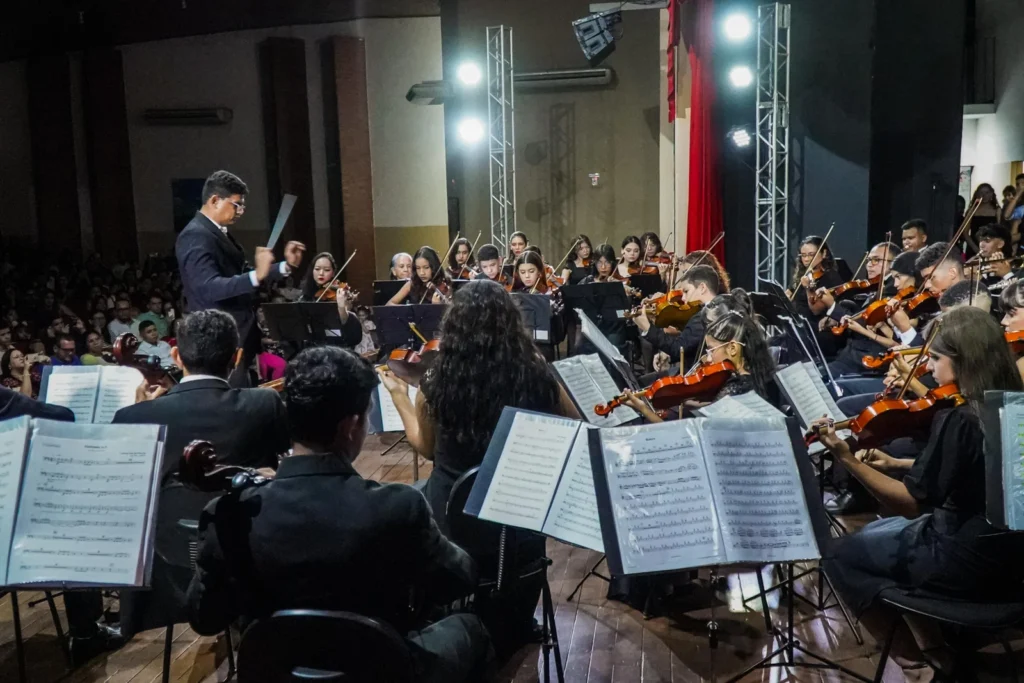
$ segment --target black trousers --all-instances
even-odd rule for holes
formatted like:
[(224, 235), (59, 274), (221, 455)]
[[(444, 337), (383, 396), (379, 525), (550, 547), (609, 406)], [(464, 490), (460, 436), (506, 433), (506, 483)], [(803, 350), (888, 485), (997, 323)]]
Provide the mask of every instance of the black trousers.
[(88, 637), (93, 635), (98, 631), (97, 622), (103, 615), (103, 607), (102, 592), (98, 590), (70, 590), (64, 592), (63, 596), (70, 635), (74, 637)]

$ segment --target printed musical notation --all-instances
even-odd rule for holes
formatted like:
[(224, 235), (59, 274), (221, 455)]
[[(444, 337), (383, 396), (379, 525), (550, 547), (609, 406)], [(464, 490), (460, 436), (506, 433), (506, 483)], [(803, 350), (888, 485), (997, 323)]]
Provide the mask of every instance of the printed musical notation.
[(704, 464), (699, 441), (693, 427), (681, 421), (654, 425), (603, 430), (602, 443), (612, 508), (615, 519), (623, 568), (628, 573), (649, 572), (712, 563), (719, 559), (720, 540), (711, 487)]
[[(817, 549), (803, 495), (802, 483), (796, 468), (788, 433), (782, 420), (778, 418), (776, 429), (761, 428), (757, 430), (727, 428), (728, 423), (704, 423), (701, 427), (721, 523), (721, 532), (729, 558), (732, 562), (773, 560), (778, 561), (817, 558)], [(747, 463), (757, 463), (753, 468)]]
[(0, 422), (0, 585), (4, 585), (10, 545), (7, 541), (11, 538), (16, 517), (19, 485), (21, 480), (24, 461), (24, 455), (30, 428), (30, 423), (27, 417)]
[(620, 406), (607, 416), (599, 416), (594, 411), (595, 406), (607, 403), (621, 392), (597, 354), (591, 354), (567, 358), (552, 364), (562, 379), (585, 420), (599, 427), (615, 427), (640, 417), (633, 409), (627, 406)]
[(588, 428), (583, 425), (577, 434), (542, 531), (546, 534), (570, 543), (602, 552), (604, 547), (589, 451)]
[(1008, 399), (1000, 412), (1003, 482), (1003, 494), (1004, 520), (1007, 528), (1014, 530), (1024, 530), (1024, 405), (1010, 399), (1008, 394)]

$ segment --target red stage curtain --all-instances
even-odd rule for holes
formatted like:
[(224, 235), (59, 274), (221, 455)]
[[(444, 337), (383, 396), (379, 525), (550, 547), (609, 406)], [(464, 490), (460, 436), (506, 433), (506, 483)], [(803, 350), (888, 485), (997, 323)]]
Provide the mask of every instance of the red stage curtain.
[[(720, 138), (714, 119), (714, 110), (716, 91), (712, 56), (715, 45), (714, 0), (679, 0), (689, 4), (686, 25), (688, 56), (692, 79), (689, 172), (689, 192), (687, 238), (687, 252), (707, 248), (723, 228), (719, 171)], [(721, 241), (713, 252), (724, 265), (724, 245)], [(678, 16), (679, 9), (674, 1), (670, 6), (670, 14)], [(670, 25), (678, 23), (670, 20)]]

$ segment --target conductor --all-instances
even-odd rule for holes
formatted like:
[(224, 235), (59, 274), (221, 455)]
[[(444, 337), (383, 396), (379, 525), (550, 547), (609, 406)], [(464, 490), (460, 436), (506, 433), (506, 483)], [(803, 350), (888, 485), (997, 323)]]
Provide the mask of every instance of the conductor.
[(276, 281), (286, 276), (301, 263), (305, 245), (291, 240), (284, 248), (286, 263), (275, 264), (272, 249), (256, 247), (253, 269), (247, 264), (242, 247), (228, 231), (244, 214), (247, 185), (233, 173), (221, 170), (213, 173), (205, 182), (202, 193), (202, 208), (177, 237), (175, 251), (189, 313), (213, 308), (228, 313), (235, 320), (244, 352), (243, 361), (238, 365), (244, 372), (232, 374), (232, 386), (244, 386), (248, 384), (246, 373), (253, 359), (260, 349), (260, 335), (256, 320), (256, 307), (259, 303), (258, 292), (261, 283)]

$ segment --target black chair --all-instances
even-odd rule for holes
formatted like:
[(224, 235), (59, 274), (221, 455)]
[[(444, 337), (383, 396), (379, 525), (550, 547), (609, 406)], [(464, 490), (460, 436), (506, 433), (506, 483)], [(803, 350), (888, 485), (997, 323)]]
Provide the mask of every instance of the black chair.
[(545, 538), (539, 535), (496, 524), (467, 515), (463, 512), (480, 467), (474, 467), (462, 474), (455, 482), (450, 493), (446, 510), (450, 538), (477, 560), (481, 578), (476, 593), (478, 598), (485, 596), (489, 598), (512, 594), (519, 585), (535, 580), (541, 581), (542, 611), (542, 637), (544, 680), (549, 681), (549, 654), (553, 649), (558, 682), (563, 683), (564, 677), (547, 569), (553, 562), (543, 554)]
[[(1019, 628), (1024, 622), (1024, 602), (1018, 595), (1014, 599), (997, 602), (972, 602), (959, 600), (920, 589), (889, 588), (882, 591), (877, 598), (881, 604), (894, 608), (902, 614), (912, 614), (938, 621), (942, 625), (964, 632), (982, 632), (995, 636), (1009, 657), (1013, 680), (1018, 681), (1017, 668), (1013, 660), (1014, 654), (1005, 633), (1008, 629)], [(976, 650), (971, 639), (958, 636), (950, 640), (954, 661), (953, 680), (960, 681), (976, 680), (974, 674), (977, 668), (974, 661)], [(885, 666), (900, 619), (896, 618), (882, 650), (874, 681), (881, 682)]]
[[(167, 484), (161, 489), (158, 505), (151, 586), (150, 590), (125, 590), (121, 592), (121, 625), (123, 635), (128, 638), (141, 631), (165, 627), (165, 641), (163, 657), (163, 683), (169, 682), (170, 660), (174, 624), (188, 623), (187, 589), (194, 573), (198, 539), (198, 519), (204, 507), (218, 495), (199, 491), (175, 481)], [(230, 629), (225, 631), (228, 649), (229, 678), (235, 673), (235, 664)]]
[(403, 638), (388, 624), (375, 619), (348, 612), (312, 610), (286, 610), (275, 612), (270, 618), (256, 621), (246, 631), (240, 645), (238, 657), (239, 683), (281, 683), (315, 681), (343, 681), (347, 683), (406, 683), (414, 680), (414, 670), (411, 652)]

